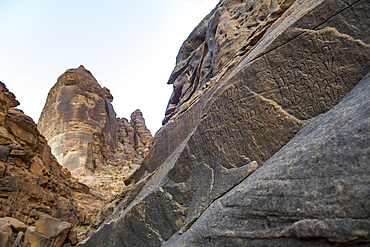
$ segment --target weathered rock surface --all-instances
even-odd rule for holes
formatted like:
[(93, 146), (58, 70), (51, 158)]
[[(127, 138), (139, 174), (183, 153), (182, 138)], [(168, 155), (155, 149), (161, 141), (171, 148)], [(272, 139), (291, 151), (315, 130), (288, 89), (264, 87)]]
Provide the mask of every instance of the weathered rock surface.
[[(49, 215), (74, 224), (89, 225), (97, 212), (94, 212), (94, 197), (85, 193), (90, 189), (71, 178), (67, 179), (68, 173), (64, 173), (61, 167), (53, 155), (44, 137), (39, 133), (35, 124), (31, 118), (27, 116), (20, 110), (13, 108), (19, 104), (15, 99), (14, 95), (8, 91), (3, 83), (0, 83), (0, 166), (0, 217), (6, 216), (15, 218), (28, 225), (34, 225), (41, 215)], [(86, 203), (76, 201), (76, 195), (81, 195), (85, 198), (89, 198), (90, 201)], [(75, 188), (84, 188), (85, 192), (78, 192)]]
[(367, 79), (336, 107), (331, 111), (370, 71), (370, 2), (365, 0), (255, 0), (243, 1), (223, 0), (193, 31), (180, 49), (175, 69), (169, 81), (174, 87), (162, 128), (154, 138), (152, 147), (134, 177), (135, 182), (126, 188), (123, 198), (113, 212), (81, 246), (322, 246), (337, 244), (360, 244), (369, 240), (368, 224), (369, 210), (369, 149), (369, 88)]
[(6, 247), (10, 247), (11, 239), (12, 235), (12, 231), (10, 222), (8, 219), (0, 218), (0, 246)]
[(118, 151), (121, 156), (122, 154), (124, 158), (124, 162), (128, 163), (130, 168), (136, 170), (140, 165), (145, 156), (149, 153), (150, 143), (153, 137), (150, 132), (147, 128), (141, 111), (136, 109), (131, 115), (130, 122), (125, 118), (118, 118), (119, 125), (118, 138)]
[(71, 230), (72, 226), (73, 225), (67, 222), (63, 222), (55, 218), (48, 216), (45, 215), (41, 216), (36, 225), (36, 227), (32, 226), (28, 227), (21, 222), (13, 218), (8, 217), (6, 218), (0, 218), (0, 243), (2, 247), (52, 247), (71, 246), (75, 246), (76, 242), (71, 235), (75, 235), (75, 231)]
[(53, 153), (61, 165), (65, 167), (82, 183), (89, 186), (92, 192), (98, 196), (104, 201), (110, 196), (118, 194), (125, 185), (124, 181), (139, 165), (148, 148), (151, 135), (145, 126), (144, 120), (140, 111), (136, 111), (133, 115), (130, 123), (125, 119), (118, 119), (111, 103), (113, 98), (108, 89), (101, 87), (91, 73), (82, 66), (76, 69), (70, 69), (58, 78), (57, 82), (50, 91), (37, 127), (47, 140)]
[(77, 242), (77, 234), (76, 230), (72, 230), (72, 224), (60, 220), (46, 215), (42, 215), (36, 224), (36, 227), (32, 226), (28, 227), (23, 223), (16, 219), (10, 217), (0, 218), (0, 246), (3, 247), (66, 247), (76, 246)]
[(6, 220), (9, 220), (9, 224), (10, 223), (12, 228), (16, 231), (21, 232), (25, 232), (27, 230), (27, 226), (22, 222), (14, 218), (10, 217), (5, 217)]
[(255, 172), (236, 187), (209, 207), (187, 232), (168, 241), (165, 246), (312, 246), (328, 246), (332, 244), (369, 245), (370, 241), (370, 187), (370, 168), (369, 164), (370, 150), (370, 73), (366, 78), (358, 85), (336, 106), (328, 112), (311, 120), (294, 138)]

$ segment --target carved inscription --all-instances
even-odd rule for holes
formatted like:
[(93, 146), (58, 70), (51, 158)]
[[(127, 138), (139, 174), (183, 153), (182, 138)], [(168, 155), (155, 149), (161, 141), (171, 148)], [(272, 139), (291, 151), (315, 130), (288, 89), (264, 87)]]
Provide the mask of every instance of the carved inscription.
[(198, 127), (197, 131), (189, 141), (188, 145), (190, 154), (194, 156), (200, 162), (204, 161), (210, 164), (220, 164), (229, 169), (242, 166), (255, 159), (261, 165), (294, 136), (300, 128), (300, 121), (289, 115), (278, 105), (274, 102), (266, 99), (255, 93), (250, 90), (240, 81), (226, 89), (223, 93), (216, 101)]
[(266, 98), (273, 100), (283, 107), (287, 112), (300, 119), (309, 119), (327, 111), (339, 102), (368, 72), (370, 68), (368, 63), (370, 59), (370, 46), (363, 43), (348, 36), (340, 34), (333, 28), (326, 28), (319, 31), (306, 31), (301, 35), (284, 45), (254, 61), (246, 70), (238, 75), (250, 89)]

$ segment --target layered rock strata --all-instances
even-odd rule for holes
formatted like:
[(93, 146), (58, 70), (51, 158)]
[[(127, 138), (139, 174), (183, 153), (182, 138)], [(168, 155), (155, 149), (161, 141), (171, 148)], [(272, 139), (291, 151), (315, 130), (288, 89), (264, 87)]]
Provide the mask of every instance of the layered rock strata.
[[(0, 195), (0, 217), (10, 216), (17, 219), (29, 225), (34, 225), (41, 215), (49, 215), (75, 225), (89, 225), (97, 212), (96, 204), (95, 202), (97, 198), (88, 194), (89, 188), (70, 177), (68, 171), (64, 171), (52, 154), (50, 148), (45, 139), (38, 131), (36, 125), (31, 118), (27, 116), (20, 110), (13, 108), (19, 104), (14, 95), (8, 91), (4, 84), (0, 82)], [(86, 199), (82, 202), (77, 202), (77, 197)]]
[(65, 167), (82, 183), (89, 186), (92, 192), (104, 200), (119, 193), (121, 189), (125, 186), (124, 181), (139, 165), (144, 156), (148, 151), (149, 143), (152, 136), (146, 126), (141, 112), (138, 110), (133, 113), (130, 124), (126, 119), (117, 119), (112, 105), (113, 97), (107, 88), (102, 88), (88, 70), (81, 66), (76, 69), (70, 69), (60, 76), (57, 82), (49, 92), (46, 103), (38, 123), (38, 128), (47, 140), (53, 153), (61, 165)]
[(223, 0), (193, 31), (180, 49), (176, 67), (169, 80), (174, 86), (162, 129), (154, 137), (153, 146), (135, 174), (135, 182), (126, 188), (125, 195), (115, 210), (81, 246), (293, 246), (328, 246), (338, 244), (362, 245), (370, 240), (368, 230), (369, 205), (368, 171), (369, 113), (368, 109), (369, 92), (368, 77), (347, 97), (335, 107), (370, 71), (370, 35), (367, 31), (370, 24), (370, 2), (365, 0), (285, 0), (255, 0), (243, 1)]

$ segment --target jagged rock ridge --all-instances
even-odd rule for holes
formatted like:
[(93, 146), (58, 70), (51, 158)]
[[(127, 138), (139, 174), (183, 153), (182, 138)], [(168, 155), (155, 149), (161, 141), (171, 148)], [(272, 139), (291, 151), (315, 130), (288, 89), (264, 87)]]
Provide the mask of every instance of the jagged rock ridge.
[[(369, 176), (369, 110), (369, 77), (364, 77), (370, 72), (370, 36), (367, 31), (370, 24), (370, 2), (365, 0), (272, 0), (255, 0), (243, 1), (223, 0), (195, 29), (181, 47), (175, 68), (168, 83), (174, 83), (174, 92), (171, 97), (162, 129), (154, 137), (153, 146), (135, 174), (135, 181), (123, 191), (122, 198), (115, 210), (81, 246), (328, 246), (340, 244), (366, 245), (369, 241)], [(359, 86), (354, 88), (363, 79)]]
[(92, 192), (99, 196), (103, 201), (113, 195), (118, 194), (125, 185), (124, 181), (138, 166), (148, 151), (151, 138), (150, 131), (146, 128), (142, 113), (138, 110), (132, 114), (130, 123), (125, 119), (117, 119), (112, 105), (113, 97), (107, 88), (102, 88), (88, 70), (81, 66), (76, 69), (70, 69), (60, 76), (57, 82), (50, 91), (38, 124), (38, 128), (45, 137), (59, 163), (70, 171), (72, 175), (91, 188)]

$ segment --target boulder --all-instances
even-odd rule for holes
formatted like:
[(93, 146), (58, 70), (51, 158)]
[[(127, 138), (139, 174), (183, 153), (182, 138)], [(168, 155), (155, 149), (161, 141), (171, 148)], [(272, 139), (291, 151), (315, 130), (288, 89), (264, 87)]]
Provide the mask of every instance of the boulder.
[(35, 232), (41, 233), (42, 234), (52, 239), (52, 246), (58, 247), (62, 245), (72, 227), (72, 225), (71, 224), (67, 222), (63, 222), (58, 219), (47, 216), (44, 216), (40, 218), (40, 219), (37, 223), (35, 230)]
[(10, 247), (12, 235), (13, 234), (10, 222), (8, 219), (0, 218), (0, 246), (6, 247)]
[(5, 219), (8, 219), (13, 229), (18, 232), (26, 232), (27, 228), (27, 226), (22, 222), (14, 218), (9, 217), (5, 217)]
[(61, 247), (65, 241), (72, 227), (70, 223), (61, 221), (55, 218), (53, 218), (48, 216), (44, 216), (37, 222), (36, 227), (29, 227), (26, 233), (24, 246), (37, 247)]
[(27, 231), (26, 232), (23, 246), (26, 247), (47, 247), (51, 246), (51, 239), (48, 237), (42, 234), (35, 231), (35, 227), (29, 227)]

